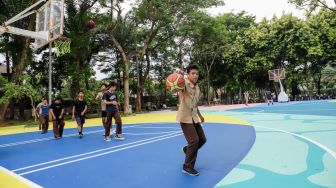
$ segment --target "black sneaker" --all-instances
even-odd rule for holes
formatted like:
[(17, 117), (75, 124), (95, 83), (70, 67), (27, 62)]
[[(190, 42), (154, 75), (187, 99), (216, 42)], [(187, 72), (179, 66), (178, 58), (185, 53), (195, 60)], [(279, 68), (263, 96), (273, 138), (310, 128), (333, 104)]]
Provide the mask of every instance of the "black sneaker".
[(84, 136), (83, 135), (82, 133), (79, 133), (79, 137), (80, 139)]
[(185, 155), (186, 153), (186, 148), (187, 150), (186, 146), (185, 146), (181, 148), (181, 150)]
[(194, 169), (190, 168), (183, 168), (182, 171), (182, 173), (189, 174), (187, 175), (194, 176), (199, 176), (199, 172)]

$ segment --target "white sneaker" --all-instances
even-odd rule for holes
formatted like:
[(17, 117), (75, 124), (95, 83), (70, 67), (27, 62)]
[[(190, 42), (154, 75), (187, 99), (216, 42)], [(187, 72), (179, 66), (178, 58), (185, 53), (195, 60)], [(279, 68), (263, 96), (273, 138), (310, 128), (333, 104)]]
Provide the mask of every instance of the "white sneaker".
[(126, 139), (120, 134), (116, 134), (114, 137), (115, 139), (121, 141)]
[(116, 130), (114, 130), (116, 129), (112, 130), (112, 132), (111, 136), (117, 135), (116, 134)]
[(105, 139), (103, 139), (107, 142), (110, 142), (111, 140), (111, 138), (109, 137), (105, 137)]

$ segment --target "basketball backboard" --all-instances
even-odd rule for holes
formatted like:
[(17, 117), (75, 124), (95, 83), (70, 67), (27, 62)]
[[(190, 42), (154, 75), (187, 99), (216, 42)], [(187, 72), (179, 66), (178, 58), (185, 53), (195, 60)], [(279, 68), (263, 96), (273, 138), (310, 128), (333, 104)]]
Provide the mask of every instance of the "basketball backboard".
[(37, 10), (36, 17), (36, 32), (44, 32), (48, 33), (48, 38), (47, 40), (39, 38), (35, 38), (35, 46), (34, 44), (35, 49), (38, 49), (55, 40), (62, 35), (63, 35), (64, 23), (64, 0), (50, 0), (40, 8)]
[(281, 69), (276, 69), (270, 70), (268, 71), (269, 79), (270, 80), (278, 81), (280, 80), (284, 80), (285, 78), (285, 69), (283, 68)]
[[(1, 25), (0, 26), (0, 35), (4, 33), (8, 33), (33, 38), (35, 39), (35, 43), (34, 47), (37, 49), (55, 40), (63, 34), (64, 22), (64, 0), (39, 0), (26, 9), (21, 12)], [(30, 16), (36, 13), (36, 27), (35, 31), (26, 30), (17, 27), (11, 26), (11, 24), (26, 17)], [(39, 5), (44, 4), (41, 6)]]

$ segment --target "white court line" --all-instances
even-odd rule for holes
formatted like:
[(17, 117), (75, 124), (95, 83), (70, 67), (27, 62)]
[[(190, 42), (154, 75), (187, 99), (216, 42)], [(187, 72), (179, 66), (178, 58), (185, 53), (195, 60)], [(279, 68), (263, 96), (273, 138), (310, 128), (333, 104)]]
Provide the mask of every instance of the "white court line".
[[(35, 139), (31, 140), (16, 142), (9, 143), (5, 144), (1, 144), (0, 147), (1, 148), (9, 147), (14, 146), (22, 145), (27, 144), (39, 142), (52, 140), (56, 139), (53, 137), (49, 137), (47, 138)], [(123, 129), (132, 128), (134, 128), (149, 125), (153, 125), (151, 124), (136, 124), (138, 125), (127, 126), (123, 127)], [(83, 132), (87, 135), (102, 132), (104, 132), (104, 130), (97, 130), (95, 131), (91, 131)], [(69, 137), (75, 137), (79, 134), (75, 133), (71, 133), (73, 134), (68, 134), (63, 136), (64, 138)], [(159, 128), (161, 127), (157, 127), (155, 128)], [(162, 128), (166, 128), (168, 127), (164, 127)], [(170, 128), (172, 128), (171, 126)]]
[(178, 131), (173, 133), (172, 133), (155, 137), (145, 139), (137, 141), (124, 144), (116, 146), (114, 146), (98, 150), (96, 150), (89, 152), (77, 155), (67, 157), (54, 160), (38, 164), (25, 167), (13, 170), (13, 172), (15, 172), (31, 168), (43, 165), (48, 164), (65, 160), (70, 159), (87, 155), (103, 151), (120, 147), (127, 146), (132, 144), (136, 144), (138, 143), (147, 141), (160, 138), (162, 137), (169, 136), (173, 135), (177, 133), (179, 133), (182, 131)]
[(16, 179), (22, 182), (23, 182), (28, 185), (34, 188), (42, 188), (41, 186), (21, 176), (17, 174), (16, 174), (9, 170), (5, 168), (0, 166), (0, 172), (1, 170), (5, 172)]
[[(8, 147), (13, 146), (21, 145), (26, 144), (39, 142), (44, 141), (53, 140), (56, 138), (52, 137), (50, 137), (46, 138), (36, 139), (24, 141), (18, 142), (9, 143), (0, 145), (0, 148)], [(93, 134), (95, 133), (102, 132), (101, 130), (98, 130), (94, 131), (89, 131), (84, 134)], [(69, 134), (62, 136), (65, 137), (71, 137), (79, 135), (76, 133), (72, 133), (74, 134)]]
[(61, 163), (55, 165), (49, 166), (42, 168), (41, 168), (34, 170), (18, 174), (21, 175), (29, 174), (31, 173), (48, 169), (63, 165), (80, 161), (92, 158), (101, 156), (120, 151), (135, 147), (143, 145), (148, 144), (159, 141), (164, 140), (171, 138), (173, 138), (182, 135), (181, 133), (173, 135), (169, 136), (168, 136), (161, 138), (137, 144), (125, 147), (99, 154), (86, 157), (74, 160)]
[(178, 127), (137, 127), (135, 128), (142, 129), (162, 129), (166, 128), (167, 129), (172, 129), (179, 130), (182, 128)]
[(148, 133), (130, 133), (132, 132), (123, 133), (123, 135), (141, 135), (139, 136), (144, 135), (156, 135), (169, 133), (180, 132), (178, 131), (171, 131), (167, 132), (162, 132)]
[(301, 135), (297, 134), (282, 130), (278, 129), (272, 128), (261, 126), (256, 126), (252, 125), (255, 127), (267, 129), (275, 131), (284, 133), (293, 135), (294, 136), (301, 138), (305, 140), (314, 144), (322, 149), (328, 153), (334, 158), (336, 159), (336, 152), (332, 150), (326, 146), (316, 141)]

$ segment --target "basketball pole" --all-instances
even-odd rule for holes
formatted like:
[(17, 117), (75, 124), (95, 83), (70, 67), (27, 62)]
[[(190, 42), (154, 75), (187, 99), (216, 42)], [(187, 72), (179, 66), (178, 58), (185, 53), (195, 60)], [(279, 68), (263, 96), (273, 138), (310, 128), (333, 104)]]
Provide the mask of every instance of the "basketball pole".
[(48, 92), (49, 98), (49, 104), (51, 104), (52, 96), (52, 42), (50, 42), (49, 45), (49, 88)]

